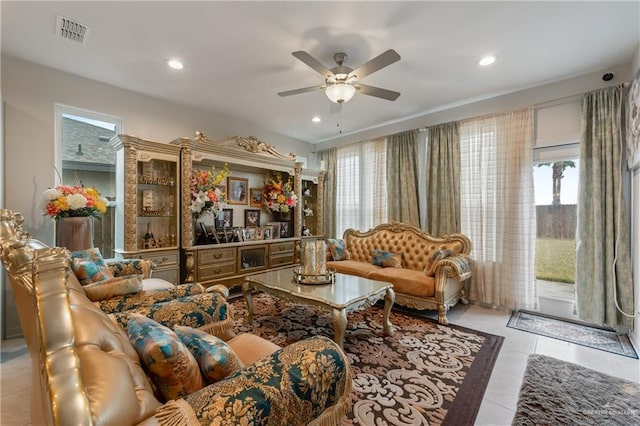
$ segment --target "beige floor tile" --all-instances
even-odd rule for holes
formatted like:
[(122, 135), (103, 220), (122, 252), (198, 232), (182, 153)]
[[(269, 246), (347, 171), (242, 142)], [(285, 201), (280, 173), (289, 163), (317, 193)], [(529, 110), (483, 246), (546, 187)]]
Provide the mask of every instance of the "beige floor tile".
[(492, 402), (485, 398), (482, 403), (474, 424), (476, 426), (507, 426), (511, 425), (511, 421), (515, 413), (514, 411)]

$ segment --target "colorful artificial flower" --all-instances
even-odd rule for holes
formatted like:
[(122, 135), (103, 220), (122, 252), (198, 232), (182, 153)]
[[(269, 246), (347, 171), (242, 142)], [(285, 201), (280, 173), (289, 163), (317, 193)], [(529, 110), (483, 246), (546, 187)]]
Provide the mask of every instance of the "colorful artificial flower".
[(100, 219), (102, 215), (106, 213), (108, 201), (101, 197), (100, 193), (94, 188), (87, 188), (82, 185), (71, 186), (65, 185), (60, 185), (46, 190), (42, 193), (43, 206), (44, 214), (49, 216), (56, 220), (61, 217), (83, 217), (92, 216)]
[(289, 212), (291, 208), (295, 207), (297, 203), (297, 197), (293, 189), (291, 177), (288, 176), (286, 183), (283, 179), (282, 173), (276, 172), (275, 174), (268, 176), (264, 186), (263, 199), (265, 207), (271, 211), (285, 213)]
[(224, 167), (217, 174), (213, 174), (216, 168), (212, 166), (210, 171), (195, 170), (192, 174), (190, 187), (191, 191), (191, 199), (190, 210), (194, 213), (198, 215), (205, 211), (210, 211), (215, 214), (226, 206), (226, 193), (220, 189), (220, 185), (224, 182), (229, 173), (228, 165), (225, 163)]

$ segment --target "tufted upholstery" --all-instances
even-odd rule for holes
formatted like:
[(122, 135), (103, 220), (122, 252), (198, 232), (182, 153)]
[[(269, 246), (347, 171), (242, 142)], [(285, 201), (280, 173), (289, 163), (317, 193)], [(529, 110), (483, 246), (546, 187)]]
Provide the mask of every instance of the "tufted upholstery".
[[(198, 425), (197, 413), (191, 412), (187, 418), (173, 413), (174, 401), (163, 404), (156, 398), (152, 384), (141, 366), (139, 357), (126, 334), (109, 316), (87, 298), (75, 275), (71, 272), (69, 251), (63, 248), (49, 248), (21, 230), (22, 216), (0, 208), (0, 257), (9, 276), (32, 365), (31, 408), (31, 425), (133, 425), (184, 424), (191, 418)], [(328, 340), (321, 342), (300, 341), (301, 351), (314, 350), (327, 356), (307, 362), (305, 368), (314, 371), (328, 371), (330, 364), (337, 374), (325, 377), (326, 386), (334, 386), (332, 397), (324, 405), (295, 396), (269, 399), (267, 409), (247, 421), (254, 424), (276, 424), (270, 413), (288, 410), (305, 424), (337, 425), (350, 405), (351, 371), (347, 358), (336, 344)], [(300, 370), (300, 361), (286, 354), (290, 353), (256, 336), (241, 333), (227, 343), (244, 363), (253, 363), (263, 357), (272, 355), (282, 361), (277, 366), (289, 376)], [(248, 406), (243, 406), (243, 401), (234, 401), (233, 407), (226, 406), (213, 390), (206, 387), (199, 391), (202, 410), (215, 424), (240, 424), (246, 417)], [(247, 384), (246, 371), (242, 369), (225, 381), (227, 394), (240, 394)], [(278, 377), (262, 375), (251, 379), (254, 385), (272, 387)], [(223, 420), (219, 414), (234, 412), (234, 408), (243, 419), (226, 414)], [(311, 387), (310, 383), (300, 379), (301, 390)], [(335, 368), (336, 360), (340, 360), (340, 372)], [(317, 418), (310, 417), (311, 405)]]
[[(456, 304), (459, 299), (465, 301), (463, 280), (469, 278), (471, 273), (471, 244), (468, 238), (461, 234), (453, 234), (440, 237), (435, 237), (411, 225), (395, 222), (388, 224), (382, 224), (366, 232), (350, 229), (344, 232), (343, 237), (351, 260), (339, 261), (328, 260), (327, 265), (339, 272), (392, 283), (396, 294), (396, 303), (419, 309), (438, 309), (440, 323), (447, 324), (446, 313), (448, 308)], [(402, 255), (402, 268), (388, 268), (372, 265), (372, 251), (375, 249)], [(435, 276), (427, 276), (426, 271), (431, 270), (434, 254), (442, 250), (447, 250), (451, 253), (444, 259), (434, 261)]]

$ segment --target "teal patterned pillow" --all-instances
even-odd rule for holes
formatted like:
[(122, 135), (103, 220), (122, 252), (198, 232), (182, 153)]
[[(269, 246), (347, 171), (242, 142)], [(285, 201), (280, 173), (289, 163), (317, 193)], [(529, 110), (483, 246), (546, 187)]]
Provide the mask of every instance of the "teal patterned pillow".
[(452, 252), (450, 249), (441, 249), (434, 252), (434, 253), (429, 260), (431, 261), (428, 264), (427, 268), (425, 268), (424, 272), (426, 276), (431, 276), (431, 277), (435, 276), (435, 270), (439, 260), (441, 260), (447, 257), (451, 256)]
[(72, 258), (71, 268), (78, 279), (81, 285), (86, 285), (91, 283), (113, 278), (115, 278), (106, 264), (98, 248), (92, 248), (85, 250), (71, 252), (71, 260)]
[(388, 252), (383, 250), (374, 249), (372, 252), (372, 264), (378, 266), (387, 267), (402, 268), (402, 255)]
[(138, 314), (131, 314), (131, 318), (128, 323), (127, 333), (132, 344), (136, 350), (151, 380), (156, 386), (166, 401), (181, 398), (198, 390), (203, 387), (203, 380), (196, 360), (174, 332), (168, 328), (148, 318)]
[(343, 239), (327, 239), (327, 245), (334, 261), (350, 260), (350, 255), (345, 243)]
[(194, 356), (207, 383), (211, 384), (224, 378), (243, 367), (240, 360), (230, 346), (222, 340), (212, 335), (190, 327), (175, 325), (174, 330), (180, 339)]

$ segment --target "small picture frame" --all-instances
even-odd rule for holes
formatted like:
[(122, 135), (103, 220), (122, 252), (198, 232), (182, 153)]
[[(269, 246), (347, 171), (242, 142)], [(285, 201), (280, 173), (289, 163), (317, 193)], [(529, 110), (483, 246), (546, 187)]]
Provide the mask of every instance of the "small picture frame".
[(258, 240), (264, 240), (265, 238), (265, 228), (263, 227), (259, 227), (255, 228), (255, 239)]
[(252, 228), (260, 226), (260, 210), (256, 209), (248, 209), (244, 211), (244, 226), (248, 228)]
[(271, 237), (274, 239), (279, 239), (280, 237), (280, 222), (269, 222), (266, 224), (272, 228), (272, 230)]
[(273, 237), (273, 227), (272, 225), (268, 225), (264, 227), (264, 229), (263, 236), (264, 240), (271, 240)]
[(216, 229), (233, 228), (233, 209), (221, 209), (223, 210), (217, 214), (216, 219)]
[(243, 205), (248, 205), (248, 179), (246, 178), (233, 177), (229, 176), (227, 179), (227, 189), (228, 187), (227, 202), (228, 204)]
[(234, 227), (233, 230), (235, 238), (238, 242), (241, 242), (245, 241), (244, 236), (244, 228)]
[(252, 207), (256, 207), (260, 208), (262, 206), (263, 194), (263, 188), (251, 188), (250, 191), (250, 206)]
[(289, 223), (287, 222), (280, 222), (280, 238), (288, 238), (289, 236)]

